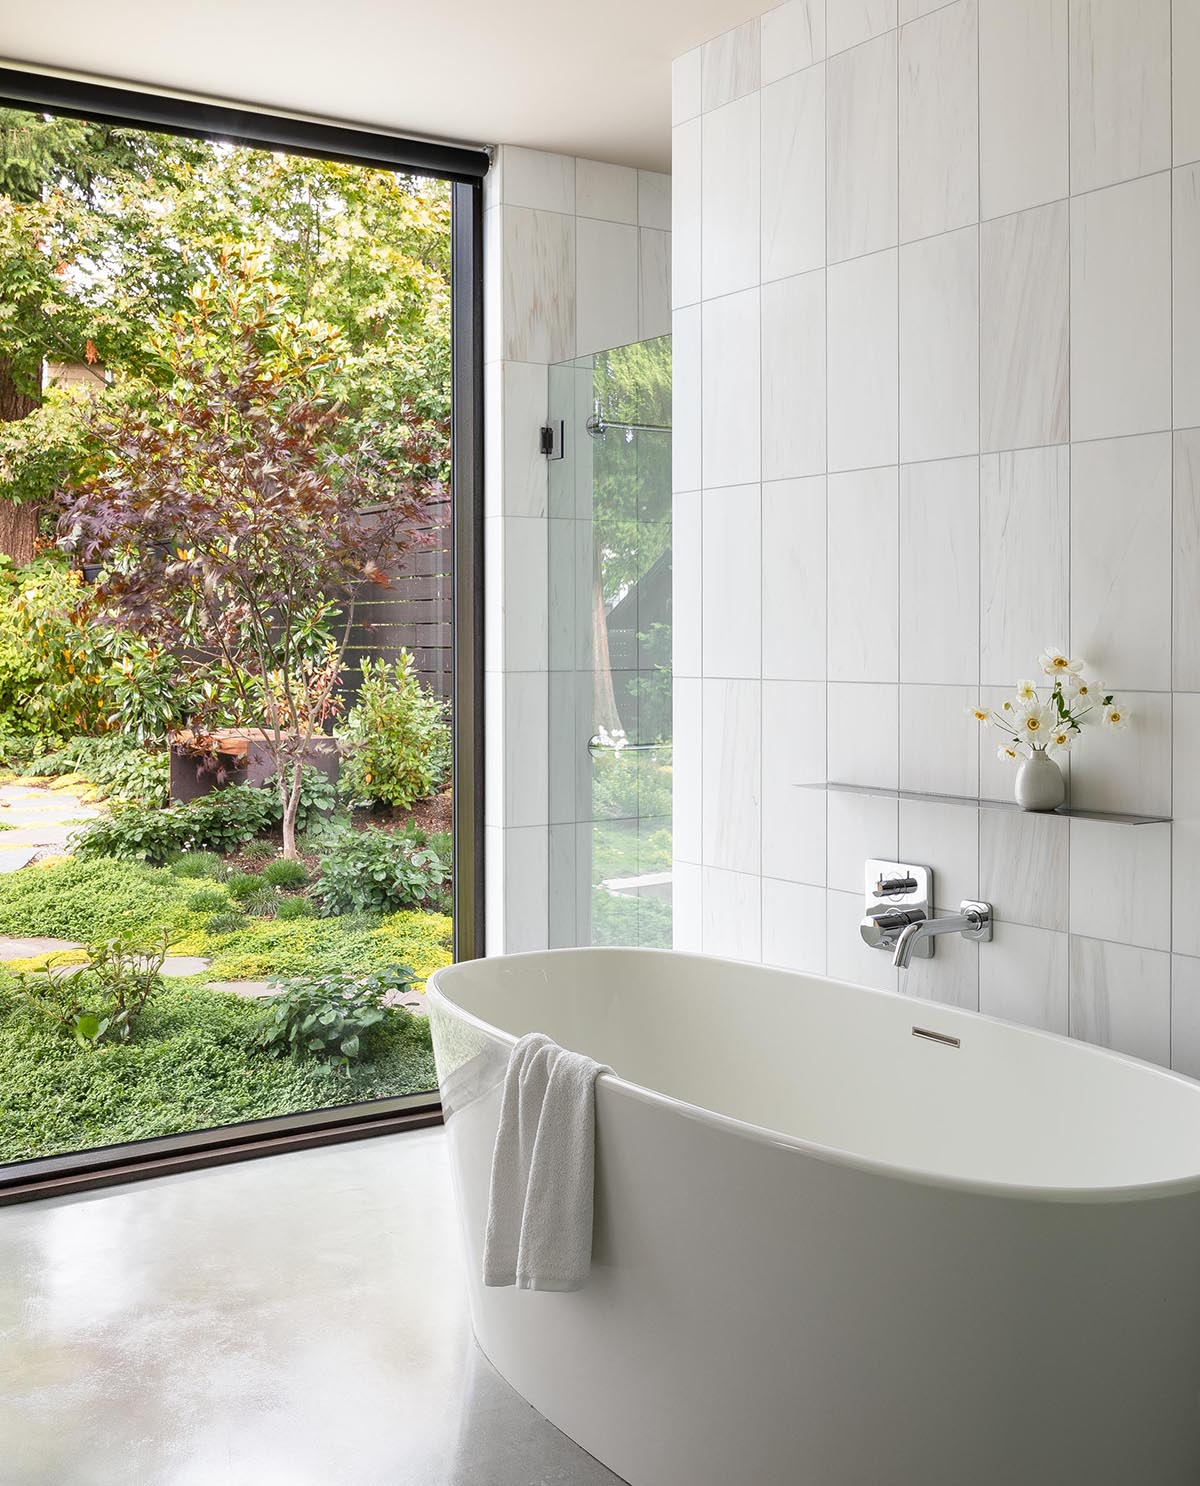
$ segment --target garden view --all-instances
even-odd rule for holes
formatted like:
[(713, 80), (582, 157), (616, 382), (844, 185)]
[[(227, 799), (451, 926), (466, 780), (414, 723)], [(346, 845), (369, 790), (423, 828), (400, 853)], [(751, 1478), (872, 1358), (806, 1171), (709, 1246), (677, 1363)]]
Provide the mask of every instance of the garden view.
[(451, 726), (445, 678), (406, 634), (396, 596), (435, 541), (449, 501), (449, 198), (446, 186), (385, 171), (0, 109), (0, 937), (0, 1162), (430, 1089), (436, 1082), (420, 998), (425, 977), (451, 958)]

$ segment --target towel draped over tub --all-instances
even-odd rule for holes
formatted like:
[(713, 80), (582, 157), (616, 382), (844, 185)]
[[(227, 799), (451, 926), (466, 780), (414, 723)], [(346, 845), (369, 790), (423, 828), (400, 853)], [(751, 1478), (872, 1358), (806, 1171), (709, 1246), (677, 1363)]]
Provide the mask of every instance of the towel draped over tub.
[(594, 1084), (598, 1073), (612, 1071), (583, 1055), (567, 1051), (541, 1033), (524, 1035), (512, 1049), (507, 1068), (491, 1172), (490, 1196), (483, 1256), (483, 1283), (488, 1286), (545, 1291), (573, 1291), (587, 1283), (591, 1262), (594, 1193)]

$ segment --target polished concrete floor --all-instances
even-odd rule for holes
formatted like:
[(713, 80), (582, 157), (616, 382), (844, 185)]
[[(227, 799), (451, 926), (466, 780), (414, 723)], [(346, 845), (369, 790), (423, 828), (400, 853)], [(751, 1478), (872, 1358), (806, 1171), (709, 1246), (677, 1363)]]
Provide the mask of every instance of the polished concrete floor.
[(5, 1486), (589, 1486), (616, 1486), (618, 1479), (548, 1424), (503, 1382), (481, 1355), (470, 1336), (444, 1132), (428, 1130), (145, 1182), (87, 1197), (0, 1209), (0, 1481)]

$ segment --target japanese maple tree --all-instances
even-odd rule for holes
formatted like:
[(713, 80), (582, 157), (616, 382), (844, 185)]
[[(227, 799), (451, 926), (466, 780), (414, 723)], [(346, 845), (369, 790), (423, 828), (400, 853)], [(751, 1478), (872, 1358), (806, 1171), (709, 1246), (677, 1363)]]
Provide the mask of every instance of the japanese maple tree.
[(91, 610), (171, 649), (194, 678), (201, 701), (191, 725), (200, 734), (232, 716), (260, 729), (275, 766), (283, 817), (283, 855), (296, 856), (295, 829), (305, 751), (339, 707), (339, 681), (360, 595), (367, 585), (383, 584), (406, 551), (424, 539), (419, 530), (427, 501), (438, 497), (449, 454), (447, 427), (401, 405), (378, 429), (354, 401), (354, 380), (345, 376), (343, 333), (326, 323), (301, 319), (257, 257), (233, 250), (221, 256), (217, 271), (192, 289), (188, 309), (169, 318), (155, 342), (156, 366), (93, 428), (101, 454), (85, 480), (72, 492), (60, 524), (60, 545), (102, 568)]

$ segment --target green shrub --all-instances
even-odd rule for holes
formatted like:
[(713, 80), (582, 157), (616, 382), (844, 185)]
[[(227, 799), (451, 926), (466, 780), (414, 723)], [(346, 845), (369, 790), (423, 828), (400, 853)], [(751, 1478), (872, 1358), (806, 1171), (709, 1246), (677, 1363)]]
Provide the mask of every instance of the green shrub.
[(106, 1040), (126, 1040), (151, 997), (162, 987), (161, 971), (170, 946), (170, 935), (164, 932), (152, 947), (125, 935), (87, 946), (87, 962), (81, 965), (59, 966), (54, 955), (48, 957), (39, 972), (16, 975), (17, 991), (29, 1004), (72, 1035), (81, 1046), (92, 1048)]
[(269, 841), (261, 840), (255, 840), (246, 844), (241, 850), (240, 855), (249, 862), (269, 862), (275, 859), (277, 851), (275, 844)]
[(263, 868), (261, 875), (263, 881), (271, 886), (284, 888), (304, 886), (308, 880), (308, 873), (302, 862), (294, 860), (281, 858), (271, 862)]
[(193, 889), (170, 873), (135, 863), (106, 859), (90, 861), (74, 857), (48, 864), (38, 864), (0, 876), (0, 934), (55, 937), (80, 942), (95, 942), (124, 934), (153, 937), (161, 927), (185, 928), (188, 923), (187, 900)]
[(169, 757), (165, 747), (155, 748), (123, 733), (93, 737), (81, 736), (73, 739), (60, 749), (33, 759), (21, 771), (29, 777), (53, 777), (71, 774), (82, 776), (105, 798), (117, 804), (161, 807), (168, 803), (169, 783)]
[(203, 929), (205, 934), (221, 937), (236, 933), (245, 927), (246, 919), (243, 913), (227, 908), (222, 911), (214, 913), (204, 922)]
[(79, 831), (71, 842), (76, 855), (85, 859), (108, 857), (159, 864), (172, 860), (178, 853), (192, 851), (231, 852), (271, 827), (279, 816), (279, 801), (266, 790), (247, 785), (234, 785), (165, 810), (122, 806), (109, 817), (98, 819)]
[(312, 917), (314, 910), (311, 901), (304, 897), (297, 896), (284, 898), (279, 901), (275, 916), (285, 921)]
[[(325, 772), (311, 765), (305, 765), (302, 770), (301, 787), (296, 820), (297, 833), (312, 831), (336, 809), (338, 801), (338, 787)], [(282, 807), (279, 802), (278, 793), (277, 775), (271, 774), (261, 786), (272, 794), (276, 805), (276, 823), (282, 819)]]
[(240, 900), (244, 912), (257, 918), (272, 919), (276, 917), (282, 900), (277, 890), (270, 885), (260, 887)]
[(258, 874), (250, 873), (234, 873), (227, 879), (226, 886), (229, 895), (237, 901), (243, 901), (258, 891), (263, 886), (263, 880)]
[(4, 1070), (5, 1097), (0, 1102), (0, 1161), (12, 1161), (432, 1089), (436, 1079), (425, 1018), (387, 1018), (373, 1033), (371, 1066), (353, 1062), (345, 1073), (325, 1062), (266, 1057), (256, 1046), (256, 1027), (263, 1009), (260, 1003), (170, 979), (148, 1004), (130, 1040), (85, 1050), (27, 1007), (0, 976), (0, 1065)]
[(356, 701), (346, 720), (345, 736), (354, 746), (342, 765), (339, 785), (345, 798), (357, 804), (385, 803), (405, 810), (418, 799), (436, 791), (450, 774), (452, 737), (444, 703), (420, 683), (410, 652), (402, 650), (396, 663), (361, 661), (362, 681)]
[(221, 857), (211, 851), (188, 851), (171, 861), (170, 869), (176, 877), (193, 880), (204, 879), (220, 881), (225, 878), (227, 869)]
[(319, 887), (324, 915), (366, 911), (390, 912), (419, 905), (431, 899), (449, 878), (448, 867), (430, 847), (418, 847), (403, 835), (372, 829), (350, 833), (335, 844), (322, 862)]
[(337, 1062), (346, 1067), (367, 1055), (374, 1031), (386, 1018), (409, 1020), (411, 1014), (398, 1007), (384, 1006), (385, 995), (409, 988), (415, 976), (408, 967), (396, 966), (357, 978), (348, 974), (312, 976), (272, 982), (277, 992), (265, 1010), (258, 1026), (260, 1043), (267, 1051), (291, 1056)]
[(199, 914), (227, 911), (228, 907), (228, 901), (226, 895), (217, 888), (197, 890), (187, 901), (188, 912)]
[(443, 915), (421, 911), (404, 911), (381, 919), (373, 915), (348, 915), (340, 918), (260, 919), (243, 918), (237, 931), (217, 945), (196, 944), (194, 952), (209, 952), (213, 958), (209, 974), (215, 979), (261, 979), (341, 972), (361, 974), (399, 963), (413, 967), (419, 983), (452, 959), (452, 923)]

